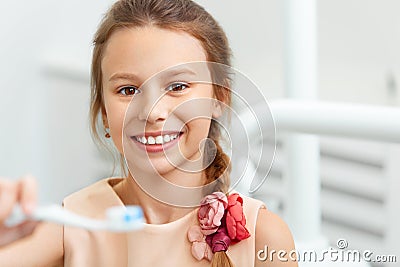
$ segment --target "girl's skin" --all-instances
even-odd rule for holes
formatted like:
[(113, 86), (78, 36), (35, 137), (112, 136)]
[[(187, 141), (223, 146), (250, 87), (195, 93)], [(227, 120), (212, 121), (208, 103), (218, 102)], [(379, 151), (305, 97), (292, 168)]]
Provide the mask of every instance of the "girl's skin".
[[(110, 129), (112, 139), (119, 152), (123, 153), (122, 137), (123, 133), (122, 129), (126, 110), (132, 98), (132, 94), (137, 92), (135, 88), (155, 74), (169, 67), (188, 62), (199, 61), (206, 61), (206, 54), (199, 41), (187, 33), (161, 29), (154, 26), (148, 26), (140, 28), (127, 28), (118, 30), (113, 33), (106, 47), (102, 62), (104, 97), (104, 109), (102, 114), (105, 127)], [(191, 84), (179, 88), (179, 92), (168, 92), (150, 113), (150, 109), (154, 103), (150, 99), (150, 92), (141, 92), (134, 97), (132, 104), (138, 105), (132, 119), (134, 124), (148, 132), (161, 131), (167, 118), (176, 120), (177, 131), (184, 125), (183, 133), (179, 141), (179, 147), (184, 156), (188, 159), (196, 159), (200, 156), (199, 145), (200, 141), (208, 136), (211, 119), (198, 119), (185, 123), (184, 114), (177, 111), (173, 111), (176, 106), (187, 100), (205, 97), (212, 99), (214, 95), (212, 85)], [(295, 248), (292, 237), (286, 224), (276, 215), (265, 209), (260, 209), (257, 221), (256, 236), (255, 266), (297, 266), (297, 263), (290, 261), (284, 262), (278, 260), (261, 262), (257, 258), (257, 251), (268, 245), (269, 250), (283, 250), (288, 253)], [(113, 188), (124, 203), (140, 205), (144, 212), (147, 222), (153, 224), (167, 223), (178, 219), (194, 209), (174, 207), (157, 201), (142, 191), (132, 177), (127, 178)], [(55, 248), (39, 253), (41, 260), (48, 258), (51, 262), (62, 262), (62, 229), (46, 224), (41, 224), (33, 235), (11, 245), (0, 249), (0, 264), (6, 255), (22, 255), (24, 250), (28, 249), (35, 250), (35, 245), (40, 247), (54, 245)], [(164, 178), (177, 185), (192, 186), (199, 186), (205, 183), (204, 173), (185, 173), (171, 165), (162, 153), (147, 153), (133, 146), (132, 151), (136, 156), (137, 167), (150, 160)], [(18, 194), (19, 198), (13, 198), (13, 202), (34, 203), (36, 192), (34, 187), (27, 186), (21, 181), (11, 186), (22, 186)], [(207, 110), (209, 118), (217, 118), (221, 113), (221, 107), (214, 105), (210, 105)], [(0, 220), (5, 218), (10, 209), (0, 209)], [(0, 187), (0, 192), (8, 188), (5, 184), (10, 182), (1, 182)], [(4, 207), (4, 203), (0, 202), (0, 207)], [(27, 259), (22, 260), (26, 263)]]

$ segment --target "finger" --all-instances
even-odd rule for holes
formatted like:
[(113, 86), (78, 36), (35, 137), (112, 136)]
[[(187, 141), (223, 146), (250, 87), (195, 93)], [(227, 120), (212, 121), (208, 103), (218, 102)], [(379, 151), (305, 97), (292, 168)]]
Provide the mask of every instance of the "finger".
[(34, 230), (38, 224), (38, 222), (30, 221), (26, 221), (16, 226), (9, 228), (2, 226), (0, 226), (0, 247), (4, 246), (17, 240), (27, 236), (33, 233)]
[(11, 212), (14, 206), (17, 201), (18, 190), (17, 189), (17, 183), (8, 180), (2, 179), (0, 181), (0, 223), (2, 223), (8, 216)]
[(24, 212), (28, 214), (32, 213), (36, 205), (37, 199), (37, 185), (36, 181), (33, 176), (29, 175), (28, 174), (25, 178), (20, 181), (20, 203)]

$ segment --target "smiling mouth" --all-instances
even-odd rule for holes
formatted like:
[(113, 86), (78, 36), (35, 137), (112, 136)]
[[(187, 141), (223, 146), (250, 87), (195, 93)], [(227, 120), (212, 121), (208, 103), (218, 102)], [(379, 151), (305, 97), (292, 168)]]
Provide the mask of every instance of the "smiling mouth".
[(169, 143), (178, 138), (180, 138), (178, 137), (184, 133), (182, 132), (177, 132), (173, 133), (166, 134), (160, 135), (154, 135), (156, 136), (149, 135), (133, 136), (132, 139), (133, 139), (140, 143), (144, 145), (152, 146), (153, 145), (161, 145)]

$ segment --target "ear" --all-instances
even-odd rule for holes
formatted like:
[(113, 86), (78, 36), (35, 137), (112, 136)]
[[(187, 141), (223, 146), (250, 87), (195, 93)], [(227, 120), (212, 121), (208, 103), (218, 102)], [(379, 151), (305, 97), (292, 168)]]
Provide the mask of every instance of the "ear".
[(214, 98), (213, 102), (213, 106), (212, 117), (215, 118), (219, 118), (222, 114), (222, 107), (221, 103), (218, 99)]

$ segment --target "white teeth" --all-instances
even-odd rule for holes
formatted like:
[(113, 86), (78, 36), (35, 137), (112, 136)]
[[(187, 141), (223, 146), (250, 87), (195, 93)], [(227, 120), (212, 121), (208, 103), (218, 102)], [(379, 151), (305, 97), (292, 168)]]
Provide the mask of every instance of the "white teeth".
[(162, 144), (167, 143), (175, 139), (180, 135), (178, 134), (173, 134), (169, 135), (168, 134), (164, 135), (160, 135), (155, 137), (151, 136), (149, 136), (146, 138), (145, 136), (139, 137), (135, 137), (135, 139), (139, 142), (143, 144), (147, 144), (151, 145), (158, 144)]
[(163, 137), (161, 136), (157, 136), (155, 140), (156, 144), (163, 144)]
[(148, 139), (148, 144), (153, 145), (151, 144), (155, 144), (155, 138), (151, 136), (149, 136)]
[(164, 135), (164, 142), (169, 142), (171, 140), (169, 135)]

